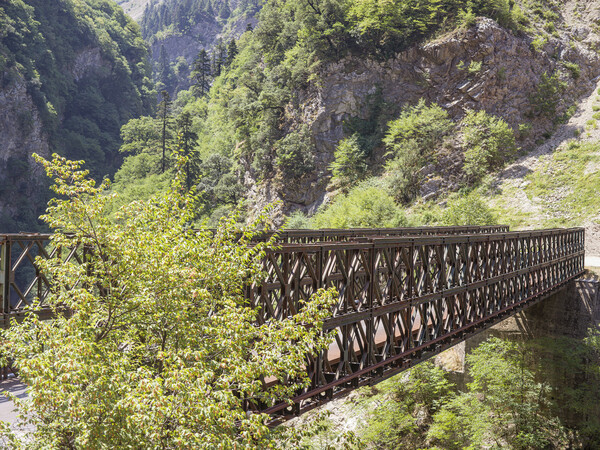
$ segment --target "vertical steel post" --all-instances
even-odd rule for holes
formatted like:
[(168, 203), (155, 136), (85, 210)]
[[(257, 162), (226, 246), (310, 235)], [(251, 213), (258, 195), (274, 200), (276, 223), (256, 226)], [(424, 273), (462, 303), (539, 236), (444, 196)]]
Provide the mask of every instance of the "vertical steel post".
[(7, 316), (10, 312), (11, 308), (10, 299), (10, 294), (11, 268), (11, 245), (9, 240), (5, 239), (2, 244), (0, 259), (1, 280), (2, 286), (2, 312), (5, 316), (5, 320), (7, 320)]

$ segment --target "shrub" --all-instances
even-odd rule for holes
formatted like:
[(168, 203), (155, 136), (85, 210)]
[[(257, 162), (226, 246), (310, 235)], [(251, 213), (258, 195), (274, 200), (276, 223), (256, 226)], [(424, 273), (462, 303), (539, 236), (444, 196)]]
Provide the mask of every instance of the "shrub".
[(446, 110), (435, 104), (428, 106), (421, 99), (417, 105), (404, 108), (399, 118), (389, 123), (388, 131), (384, 139), (390, 159), (386, 165), (386, 171), (390, 188), (396, 199), (406, 202), (411, 200), (418, 190), (418, 184), (420, 180), (420, 170), (437, 148), (441, 147), (444, 139), (455, 127)]
[(290, 133), (276, 143), (277, 154), (276, 159), (276, 165), (281, 171), (284, 177), (299, 178), (314, 169), (314, 163), (313, 154), (314, 150), (308, 129), (305, 127), (298, 131), (294, 131)]
[(536, 92), (530, 99), (533, 109), (534, 114), (539, 115), (543, 115), (549, 117), (553, 116), (556, 112), (556, 108), (561, 98), (561, 94), (567, 86), (566, 83), (560, 80), (557, 73), (555, 73), (550, 76), (545, 72), (541, 77), (540, 81), (537, 87)]
[(464, 170), (471, 180), (476, 180), (482, 177), (487, 171), (496, 169), (500, 167), (515, 154), (517, 150), (514, 133), (508, 124), (502, 119), (488, 114), (484, 111), (475, 112), (470, 110), (461, 122), (465, 152)]
[(450, 203), (443, 215), (443, 221), (445, 225), (454, 226), (479, 225), (492, 225), (497, 223), (497, 218), (493, 212), (477, 194), (471, 192), (471, 194)]
[(397, 157), (386, 164), (386, 175), (385, 179), (389, 190), (396, 200), (407, 203), (414, 199), (418, 193), (419, 189), (419, 183), (421, 179), (420, 170), (424, 164), (425, 160), (421, 153), (418, 145), (414, 140), (410, 140), (406, 144), (403, 151)]
[(434, 415), (428, 436), (434, 443), (445, 449), (480, 448), (489, 447), (490, 442), (503, 442), (505, 448), (524, 449), (563, 448), (567, 446), (563, 427), (557, 418), (548, 413), (548, 406), (551, 395), (547, 385), (536, 380), (535, 373), (526, 365), (531, 352), (522, 345), (491, 338), (481, 344), (467, 356), (468, 371), (472, 381), (467, 384), (467, 391), (460, 393), (443, 406), (441, 410)]
[(563, 61), (563, 65), (570, 73), (573, 78), (573, 79), (577, 79), (580, 77), (581, 73), (581, 69), (579, 65), (575, 63), (567, 61)]
[(391, 153), (396, 156), (403, 151), (405, 144), (409, 141), (415, 141), (423, 155), (433, 150), (440, 145), (443, 138), (454, 128), (454, 124), (449, 117), (448, 112), (435, 103), (428, 106), (422, 98), (417, 105), (405, 107), (402, 111), (399, 118), (393, 121), (388, 124), (388, 131), (384, 139), (386, 146)]
[(472, 75), (480, 72), (482, 68), (482, 61), (471, 61), (471, 62), (468, 68), (468, 73)]
[(333, 176), (331, 181), (334, 186), (347, 190), (351, 186), (362, 180), (366, 175), (368, 168), (365, 152), (361, 148), (359, 144), (359, 138), (357, 134), (353, 134), (352, 136), (344, 139), (339, 143), (334, 155), (334, 161), (330, 166)]
[(306, 229), (310, 228), (310, 221), (306, 215), (302, 211), (298, 210), (290, 215), (287, 220), (285, 224), (285, 229)]
[(314, 216), (311, 222), (315, 228), (341, 228), (364, 227), (395, 227), (407, 225), (406, 217), (396, 204), (391, 196), (383, 191), (381, 187), (365, 181), (346, 195), (340, 195)]

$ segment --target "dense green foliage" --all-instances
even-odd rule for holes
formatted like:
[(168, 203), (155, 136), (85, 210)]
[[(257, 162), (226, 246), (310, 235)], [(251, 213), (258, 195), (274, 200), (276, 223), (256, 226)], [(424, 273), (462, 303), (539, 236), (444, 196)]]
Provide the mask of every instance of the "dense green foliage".
[(492, 225), (497, 223), (497, 219), (495, 215), (478, 194), (473, 192), (469, 194), (450, 201), (443, 215), (442, 219), (443, 225), (453, 226), (476, 225)]
[[(109, 199), (106, 182), (97, 187), (80, 164), (55, 156), (51, 162), (40, 159), (55, 182), (53, 188), (59, 198), (52, 200), (44, 217), (54, 232), (51, 245), (65, 248), (84, 247), (89, 251), (83, 262), (64, 261), (65, 251), (39, 263), (53, 287), (45, 302), (56, 312), (55, 321), (40, 321), (36, 314), (29, 314), (22, 323), (13, 323), (3, 336), (1, 353), (12, 360), (28, 389), (30, 400), (17, 401), (24, 421), (33, 425), (28, 436), (18, 438), (4, 428), (4, 445), (13, 448), (149, 448), (266, 448), (283, 439), (278, 432), (268, 429), (264, 414), (246, 414), (242, 407), (244, 400), (269, 404), (289, 398), (300, 388), (310, 382), (305, 373), (305, 358), (328, 345), (329, 336), (321, 331), (335, 297), (332, 291), (319, 290), (292, 318), (257, 324), (257, 310), (251, 307), (244, 295), (246, 283), (258, 282), (262, 274), (262, 257), (272, 242), (249, 245), (253, 236), (268, 217), (240, 230), (234, 216), (221, 222), (218, 232), (192, 230), (189, 225), (196, 213), (196, 195), (185, 189), (185, 158), (179, 159), (180, 170), (168, 192), (146, 201), (131, 204), (120, 210), (116, 221), (109, 218), (105, 210)], [(263, 381), (270, 376), (282, 381), (266, 389)], [(66, 305), (72, 314), (62, 314)]]
[(315, 228), (356, 228), (399, 227), (407, 225), (407, 220), (401, 209), (397, 206), (392, 197), (383, 190), (381, 185), (367, 180), (345, 195), (341, 195), (335, 198), (332, 203), (321, 210), (313, 217), (311, 222)]
[(452, 394), (454, 386), (449, 380), (444, 370), (427, 361), (422, 363), (410, 370), (406, 381), (398, 383), (389, 383), (382, 388), (388, 392), (389, 397), (382, 407), (376, 409), (369, 419), (363, 432), (359, 435), (362, 441), (371, 444), (372, 448), (385, 449), (392, 449), (400, 447), (409, 448), (422, 448), (424, 441), (422, 432), (414, 417), (415, 411), (420, 411), (429, 416), (436, 413)]
[(517, 150), (514, 133), (507, 123), (501, 118), (492, 116), (483, 111), (476, 112), (471, 110), (466, 115), (462, 122), (462, 131), (465, 149), (465, 158), (464, 169), (467, 175), (473, 180), (479, 180), (484, 174), (501, 167), (514, 156)]
[(332, 172), (332, 178), (331, 183), (335, 186), (347, 191), (352, 186), (364, 179), (368, 171), (368, 167), (366, 155), (359, 143), (359, 136), (355, 134), (340, 141), (334, 155), (335, 159), (330, 168)]
[(533, 114), (544, 115), (551, 117), (555, 116), (556, 108), (560, 100), (560, 95), (566, 87), (566, 83), (560, 80), (557, 72), (549, 75), (545, 72), (541, 77), (540, 81), (537, 87), (537, 91), (530, 100), (533, 106)]
[[(598, 328), (593, 328), (585, 340), (566, 338), (540, 338), (528, 341), (514, 341), (489, 338), (467, 355), (465, 379), (469, 381), (466, 387), (459, 389), (449, 381), (449, 373), (429, 362), (421, 363), (404, 374), (362, 391), (353, 401), (353, 408), (367, 418), (354, 432), (359, 444), (352, 448), (394, 449), (398, 448), (457, 449), (499, 448), (514, 449), (579, 448), (597, 448), (600, 436), (599, 389), (600, 343)], [(330, 422), (327, 433), (322, 436), (334, 436), (340, 431)]]
[(434, 422), (427, 435), (443, 448), (453, 449), (472, 448), (480, 448), (491, 442), (504, 443), (508, 448), (521, 449), (558, 447), (565, 440), (564, 432), (557, 418), (548, 413), (548, 404), (552, 401), (548, 385), (535, 379), (535, 374), (528, 365), (527, 359), (531, 357), (531, 351), (516, 344), (496, 339), (490, 339), (482, 344), (467, 357), (470, 373), (473, 379), (468, 385), (468, 391), (459, 394), (445, 405), (442, 410), (434, 415)]
[(128, 120), (150, 110), (154, 101), (149, 75), (146, 46), (140, 35), (139, 28), (116, 4), (107, 0), (62, 0), (54, 2), (39, 0), (9, 0), (0, 5), (0, 80), (4, 88), (22, 78), (26, 83), (28, 93), (32, 98), (44, 122), (44, 129), (50, 136), (53, 149), (73, 158), (85, 159), (95, 176), (111, 175), (121, 162), (118, 153), (120, 126)]
[(413, 199), (417, 192), (421, 180), (420, 169), (429, 161), (435, 158), (435, 151), (441, 149), (445, 138), (455, 127), (447, 112), (436, 104), (427, 106), (423, 99), (417, 105), (404, 108), (399, 118), (388, 124), (388, 131), (383, 141), (389, 151), (388, 155), (389, 159), (386, 168), (388, 175), (388, 182), (396, 198), (405, 202)]

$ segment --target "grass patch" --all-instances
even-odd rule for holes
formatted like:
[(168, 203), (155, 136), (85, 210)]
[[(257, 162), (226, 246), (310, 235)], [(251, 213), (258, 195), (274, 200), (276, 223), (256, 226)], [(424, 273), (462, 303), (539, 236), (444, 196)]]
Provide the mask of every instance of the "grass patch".
[(564, 148), (555, 152), (541, 168), (526, 177), (530, 182), (525, 190), (529, 198), (538, 197), (543, 198), (548, 209), (553, 212), (553, 219), (549, 219), (544, 222), (544, 226), (562, 226), (581, 225), (586, 218), (597, 215), (600, 211), (600, 203), (597, 196), (600, 191), (600, 143), (591, 143), (571, 142)]

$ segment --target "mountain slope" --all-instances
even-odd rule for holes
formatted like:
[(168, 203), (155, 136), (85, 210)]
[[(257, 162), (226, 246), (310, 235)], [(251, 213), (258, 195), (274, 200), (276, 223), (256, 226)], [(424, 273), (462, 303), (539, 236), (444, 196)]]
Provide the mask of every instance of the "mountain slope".
[(46, 200), (45, 179), (29, 157), (33, 151), (43, 154), (57, 152), (73, 159), (85, 159), (93, 174), (98, 177), (112, 174), (121, 161), (117, 151), (120, 144), (120, 127), (125, 121), (151, 110), (154, 101), (147, 62), (147, 50), (137, 26), (113, 2), (106, 0), (61, 0), (57, 2), (11, 0), (0, 5), (0, 96), (2, 106), (0, 122), (0, 139), (4, 144), (0, 159), (0, 184), (3, 194), (0, 206), (0, 228), (4, 232), (32, 229)]
[(262, 5), (261, 0), (218, 0), (214, 1), (198, 0), (153, 0), (148, 2), (143, 14), (137, 19), (141, 26), (143, 36), (150, 44), (155, 73), (155, 77), (172, 96), (176, 92), (191, 87), (189, 78), (193, 63), (199, 53), (203, 49), (213, 56), (213, 76), (217, 76), (214, 59), (218, 52), (224, 52), (227, 45), (232, 39), (236, 39), (249, 27), (255, 26), (257, 21), (255, 17)]

